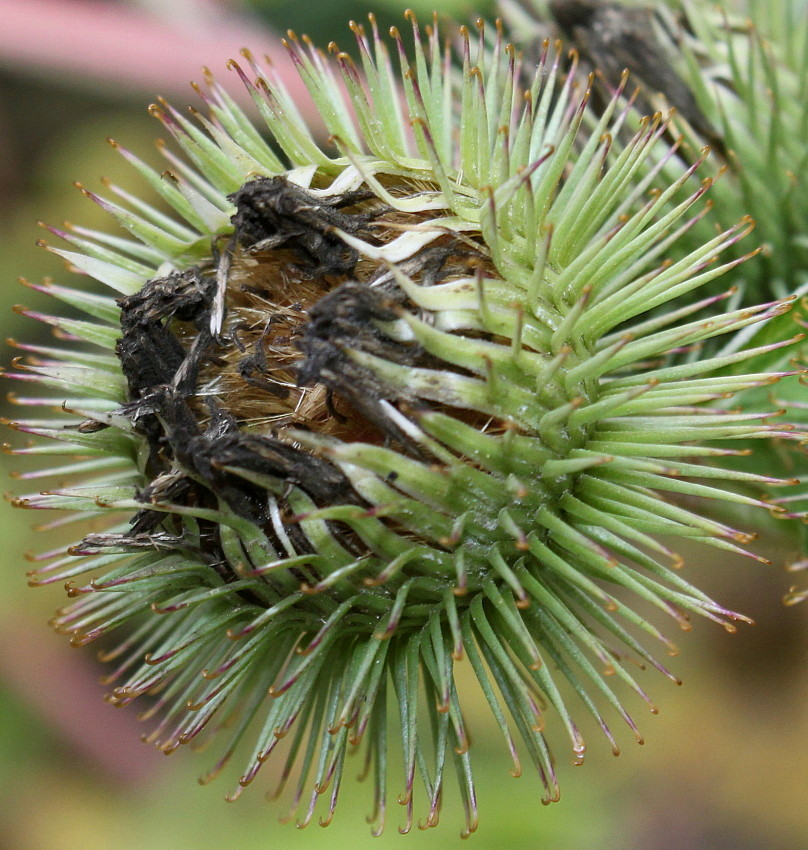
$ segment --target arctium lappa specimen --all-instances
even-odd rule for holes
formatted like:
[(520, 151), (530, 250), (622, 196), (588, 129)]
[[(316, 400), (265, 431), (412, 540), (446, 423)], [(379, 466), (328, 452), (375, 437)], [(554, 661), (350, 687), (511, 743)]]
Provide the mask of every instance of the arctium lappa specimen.
[[(374, 786), (374, 832), (385, 826), (389, 786), (397, 785), (402, 831), (410, 830), (418, 804), (423, 828), (438, 823), (446, 771), (455, 769), (469, 834), (478, 825), (467, 700), (486, 703), (519, 775), (523, 759), (533, 764), (548, 803), (560, 795), (543, 727), (565, 728), (574, 760), (583, 759), (584, 741), (572, 713), (591, 714), (617, 754), (610, 722), (619, 718), (640, 738), (624, 702), (652, 705), (627, 658), (676, 680), (645, 644), (673, 651), (671, 640), (629, 604), (635, 597), (684, 628), (693, 613), (728, 626), (741, 619), (690, 584), (669, 541), (697, 539), (735, 559), (752, 536), (699, 513), (704, 498), (769, 507), (740, 491), (738, 483), (779, 483), (721, 467), (734, 439), (794, 437), (792, 430), (709, 403), (777, 379), (777, 374), (714, 376), (755, 353), (746, 350), (673, 364), (667, 355), (786, 311), (786, 301), (727, 313), (722, 295), (686, 297), (737, 265), (719, 257), (751, 228), (745, 219), (676, 261), (667, 258), (698, 215), (711, 184), (686, 165), (667, 189), (648, 193), (653, 163), (674, 158), (659, 114), (629, 129), (615, 99), (600, 116), (587, 117), (588, 81), (558, 71), (562, 47), (547, 45), (529, 84), (513, 47), (460, 27), (457, 71), (434, 23), (423, 39), (413, 16), (414, 56), (392, 30), (398, 71), (375, 27), (354, 26), (362, 68), (338, 50), (329, 57), (291, 35), (285, 43), (332, 137), (324, 147), (313, 138), (281, 83), (244, 53), (252, 74), (233, 62), (273, 140), (269, 144), (212, 78), (196, 124), (164, 104), (152, 109), (181, 148), (162, 177), (118, 148), (177, 215), (168, 216), (140, 200), (120, 203), (91, 195), (129, 234), (52, 229), (78, 250), (50, 249), (114, 294), (47, 286), (50, 294), (89, 315), (83, 320), (36, 315), (69, 339), (57, 349), (27, 345), (24, 378), (56, 389), (53, 397), (19, 399), (32, 406), (63, 404), (59, 418), (20, 420), (16, 428), (51, 440), (15, 453), (78, 456), (49, 471), (74, 485), (18, 498), (21, 505), (110, 518), (105, 531), (91, 533), (32, 572), (32, 584), (67, 582), (72, 601), (54, 621), (79, 646), (118, 629), (123, 642), (108, 653), (113, 705), (157, 694), (145, 714), (160, 718), (148, 738), (166, 752), (209, 734), (221, 749), (207, 782), (237, 754), (242, 771), (235, 794), (272, 769), (300, 824), (330, 821), (353, 752)], [(480, 693), (459, 692), (454, 671), (461, 658), (479, 681)]]

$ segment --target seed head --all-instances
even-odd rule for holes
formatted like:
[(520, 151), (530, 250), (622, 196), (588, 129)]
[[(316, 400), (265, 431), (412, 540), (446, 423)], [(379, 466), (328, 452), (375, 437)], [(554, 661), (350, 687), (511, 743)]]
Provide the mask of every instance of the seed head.
[[(79, 646), (123, 627), (124, 641), (109, 653), (113, 705), (156, 694), (146, 715), (162, 718), (147, 738), (166, 752), (208, 734), (223, 746), (207, 782), (243, 747), (237, 797), (272, 756), (283, 764), (278, 795), (291, 780), (292, 811), (308, 824), (322, 795), (330, 822), (349, 754), (360, 749), (375, 778), (374, 830), (384, 827), (390, 749), (403, 754), (400, 797), (407, 832), (420, 796), (424, 827), (437, 825), (448, 763), (457, 770), (468, 834), (478, 824), (469, 728), (454, 668), (464, 658), (479, 683), (519, 774), (525, 753), (541, 779), (546, 803), (559, 798), (555, 769), (542, 729), (546, 722), (565, 728), (576, 761), (585, 751), (573, 707), (592, 715), (618, 753), (606, 713), (618, 716), (642, 740), (623, 702), (628, 693), (654, 707), (626, 661), (633, 658), (678, 681), (644, 644), (650, 640), (673, 654), (675, 645), (630, 602), (649, 603), (686, 630), (694, 613), (733, 628), (743, 617), (709, 598), (684, 578), (671, 543), (684, 538), (739, 555), (753, 536), (700, 513), (703, 498), (769, 507), (735, 487), (771, 479), (723, 469), (727, 440), (796, 436), (759, 415), (711, 407), (709, 402), (776, 379), (771, 373), (715, 377), (716, 369), (743, 362), (754, 350), (699, 359), (703, 341), (783, 313), (787, 300), (722, 313), (723, 295), (680, 301), (739, 263), (720, 259), (752, 226), (745, 219), (672, 262), (668, 251), (693, 223), (711, 183), (694, 178), (701, 162), (685, 169), (662, 191), (649, 192), (648, 163), (670, 159), (662, 116), (644, 119), (621, 144), (626, 116), (616, 96), (584, 132), (588, 81), (559, 71), (562, 47), (548, 43), (526, 89), (519, 54), (500, 37), (459, 29), (460, 67), (456, 71), (435, 20), (423, 38), (411, 15), (416, 44), (411, 58), (393, 29), (398, 74), (371, 17), (371, 36), (355, 24), (362, 69), (335, 48), (329, 57), (291, 34), (285, 43), (332, 136), (322, 147), (303, 124), (282, 84), (245, 53), (252, 75), (233, 62), (272, 135), (268, 144), (217, 82), (204, 95), (210, 114), (189, 120), (164, 103), (152, 110), (179, 144), (182, 157), (163, 147), (172, 169), (161, 176), (118, 147), (176, 214), (172, 217), (111, 187), (126, 203), (94, 197), (130, 234), (125, 238), (74, 228), (55, 232), (79, 250), (50, 249), (118, 294), (112, 297), (48, 285), (51, 295), (88, 313), (86, 320), (37, 315), (72, 341), (59, 349), (31, 346), (24, 378), (55, 388), (65, 415), (15, 425), (52, 442), (15, 452), (79, 456), (50, 474), (79, 476), (77, 485), (18, 498), (24, 507), (67, 509), (69, 518), (110, 517), (105, 531), (90, 533), (32, 573), (32, 584), (66, 581), (73, 602), (56, 616), (55, 625)], [(686, 349), (694, 355), (682, 364), (668, 358)]]

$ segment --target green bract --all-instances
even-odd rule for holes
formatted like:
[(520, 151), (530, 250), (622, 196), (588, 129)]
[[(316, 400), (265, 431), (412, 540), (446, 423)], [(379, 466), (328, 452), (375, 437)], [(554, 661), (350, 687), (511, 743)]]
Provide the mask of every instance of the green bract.
[[(805, 0), (779, 0), (775, 5), (746, 0), (728, 13), (705, 13), (701, 3), (683, 0), (682, 11), (693, 24), (693, 34), (683, 45), (686, 78), (719, 127), (733, 153), (731, 171), (718, 184), (710, 222), (729, 219), (741, 206), (753, 212), (757, 225), (757, 239), (765, 248), (738, 278), (739, 298), (800, 296), (798, 309), (758, 331), (739, 335), (735, 348), (751, 340), (753, 345), (785, 338), (806, 326), (808, 279), (808, 192), (804, 189), (808, 152), (805, 142), (808, 117), (808, 10)], [(795, 517), (805, 517), (808, 506), (808, 476), (804, 475), (805, 454), (771, 451), (762, 459), (768, 469), (799, 475), (799, 484), (782, 502)], [(778, 393), (779, 403), (789, 406), (789, 415), (803, 426), (808, 419), (804, 382), (792, 381)], [(797, 350), (763, 355), (752, 366), (764, 369), (808, 365), (808, 345), (804, 340)], [(749, 392), (739, 400), (746, 410), (763, 410), (769, 402), (762, 392)], [(802, 558), (793, 568), (803, 570), (808, 563), (808, 531), (803, 524), (800, 534)], [(790, 597), (791, 601), (807, 596), (802, 592)]]
[[(781, 374), (713, 375), (781, 344), (675, 364), (667, 356), (785, 312), (786, 301), (722, 312), (723, 295), (681, 301), (740, 262), (720, 258), (749, 228), (745, 219), (671, 262), (667, 258), (697, 220), (710, 185), (685, 166), (663, 191), (651, 191), (664, 155), (666, 123), (657, 115), (630, 129), (616, 98), (586, 132), (587, 80), (559, 72), (560, 48), (547, 46), (526, 90), (519, 55), (500, 38), (459, 31), (461, 68), (456, 70), (434, 24), (409, 57), (394, 30), (397, 73), (372, 19), (370, 37), (356, 24), (362, 71), (343, 52), (329, 57), (290, 35), (288, 48), (332, 138), (324, 147), (307, 130), (283, 84), (245, 55), (253, 76), (234, 63), (274, 141), (268, 144), (220, 86), (209, 79), (207, 116), (190, 121), (164, 104), (153, 111), (183, 149), (162, 177), (119, 147), (176, 215), (119, 192), (124, 204), (94, 197), (129, 234), (123, 237), (82, 230), (54, 231), (78, 250), (50, 249), (115, 292), (107, 296), (47, 285), (47, 292), (88, 314), (85, 320), (35, 316), (89, 346), (25, 347), (29, 365), (17, 377), (55, 388), (64, 417), (21, 420), (16, 428), (51, 440), (15, 453), (72, 457), (46, 474), (79, 477), (77, 485), (19, 498), (24, 507), (66, 509), (68, 520), (109, 515), (110, 528), (86, 536), (32, 573), (32, 584), (67, 581), (73, 601), (54, 621), (79, 646), (125, 625), (109, 701), (119, 704), (157, 693), (146, 715), (162, 717), (149, 738), (166, 751), (217, 729), (222, 751), (211, 777), (242, 747), (239, 794), (272, 755), (283, 763), (281, 786), (292, 779), (292, 809), (308, 824), (320, 796), (331, 820), (348, 754), (360, 749), (375, 775), (375, 830), (384, 826), (390, 750), (404, 757), (398, 784), (406, 831), (419, 795), (425, 827), (437, 824), (446, 769), (456, 770), (469, 833), (477, 826), (477, 810), (464, 700), (454, 681), (461, 658), (474, 672), (514, 762), (532, 761), (550, 801), (559, 798), (555, 772), (542, 731), (545, 721), (565, 727), (576, 760), (585, 750), (572, 710), (592, 714), (617, 752), (604, 712), (622, 718), (639, 738), (623, 698), (650, 701), (625, 662), (630, 657), (669, 673), (643, 641), (674, 645), (629, 602), (649, 603), (684, 628), (693, 613), (726, 625), (743, 618), (704, 595), (677, 571), (676, 539), (701, 542), (735, 556), (753, 538), (694, 508), (703, 498), (770, 507), (742, 492), (742, 484), (783, 483), (722, 467), (726, 440), (795, 436), (758, 415), (711, 407), (709, 402), (774, 382)], [(18, 399), (31, 406), (54, 405), (50, 397)]]
[[(703, 145), (713, 145), (722, 170), (700, 219), (672, 248), (671, 259), (678, 259), (747, 212), (755, 216), (754, 240), (763, 249), (730, 277), (735, 290), (728, 302), (730, 309), (770, 298), (798, 297), (797, 308), (777, 319), (707, 343), (708, 351), (719, 356), (746, 346), (761, 347), (761, 353), (745, 364), (724, 367), (722, 373), (806, 368), (808, 353), (805, 337), (808, 278), (808, 192), (804, 188), (808, 151), (805, 141), (808, 124), (808, 4), (803, 0), (736, 0), (721, 8), (703, 0), (677, 0), (647, 5), (605, 0), (499, 0), (517, 40), (529, 45), (564, 26), (589, 63), (609, 52), (607, 68), (597, 70), (609, 85), (617, 85), (624, 63), (637, 71), (626, 87), (625, 106), (639, 85), (637, 104), (678, 111), (672, 123), (681, 137), (679, 158), (693, 157)], [(768, 450), (757, 453), (753, 468), (787, 476), (798, 475), (800, 485), (778, 502), (788, 508), (790, 517), (805, 517), (808, 496), (804, 449), (787, 451), (773, 443)], [(803, 380), (794, 377), (777, 389), (777, 404), (787, 408), (792, 419), (804, 425), (808, 408)], [(771, 392), (758, 387), (717, 405), (739, 405), (749, 413), (771, 409)], [(803, 556), (796, 570), (808, 564), (808, 528), (792, 523)], [(670, 165), (662, 164), (656, 186), (662, 190), (677, 174), (676, 156)], [(772, 349), (765, 345), (792, 337), (800, 346)], [(749, 246), (729, 248), (728, 257), (737, 256)], [(649, 172), (659, 164), (650, 156), (644, 167)], [(694, 354), (689, 348), (676, 358), (689, 360)], [(674, 76), (680, 82), (663, 85)]]
[[(808, 121), (808, 7), (803, 0), (782, 0), (772, 5), (748, 0), (726, 13), (714, 8), (706, 15), (703, 3), (683, 0), (682, 11), (695, 30), (682, 44), (685, 79), (732, 151), (729, 172), (716, 188), (715, 207), (710, 217), (720, 220), (736, 215), (739, 209), (752, 210), (759, 229), (756, 237), (766, 248), (739, 279), (748, 299), (757, 296), (787, 297), (808, 288), (808, 196), (801, 186), (808, 157), (804, 136)], [(791, 328), (774, 325), (782, 335)]]

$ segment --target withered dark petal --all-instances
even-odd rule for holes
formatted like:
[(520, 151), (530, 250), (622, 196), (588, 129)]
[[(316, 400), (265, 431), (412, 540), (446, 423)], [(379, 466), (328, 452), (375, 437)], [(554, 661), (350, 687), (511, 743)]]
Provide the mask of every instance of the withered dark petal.
[(351, 274), (359, 258), (358, 252), (349, 246), (332, 231), (336, 228), (354, 234), (366, 231), (368, 224), (378, 212), (352, 214), (340, 211), (339, 207), (352, 205), (374, 197), (372, 193), (358, 192), (323, 200), (293, 183), (283, 176), (256, 178), (228, 197), (236, 206), (237, 210), (232, 219), (237, 242), (254, 253), (281, 248), (291, 248), (303, 264), (303, 272), (311, 277)]

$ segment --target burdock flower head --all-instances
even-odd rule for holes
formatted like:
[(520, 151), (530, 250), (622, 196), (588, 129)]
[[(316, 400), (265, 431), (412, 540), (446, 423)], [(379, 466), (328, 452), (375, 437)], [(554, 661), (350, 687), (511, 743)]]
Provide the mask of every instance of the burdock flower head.
[[(89, 315), (84, 320), (35, 315), (72, 340), (62, 348), (22, 346), (29, 359), (18, 377), (55, 388), (63, 418), (21, 420), (16, 428), (52, 440), (15, 453), (78, 456), (48, 474), (79, 477), (77, 485), (17, 499), (24, 507), (67, 509), (70, 518), (110, 516), (109, 524), (31, 573), (34, 585), (66, 581), (73, 602), (56, 616), (55, 626), (80, 646), (122, 627), (109, 700), (118, 706), (154, 693), (145, 715), (161, 718), (147, 738), (166, 751), (214, 731), (222, 749), (209, 780), (240, 750), (242, 773), (234, 798), (272, 760), (305, 825), (324, 795), (322, 824), (331, 820), (349, 755), (358, 750), (375, 787), (375, 829), (384, 826), (391, 751), (402, 754), (398, 791), (406, 831), (420, 795), (424, 827), (437, 825), (446, 771), (457, 772), (468, 833), (477, 823), (470, 734), (454, 670), (461, 660), (474, 673), (519, 774), (521, 758), (533, 763), (549, 801), (559, 798), (555, 770), (542, 730), (546, 722), (566, 729), (575, 761), (585, 753), (572, 708), (592, 714), (617, 753), (608, 715), (620, 718), (640, 738), (623, 698), (651, 703), (626, 660), (649, 664), (676, 681), (645, 643), (674, 646), (631, 602), (649, 603), (686, 630), (693, 613), (733, 627), (741, 618), (688, 583), (670, 541), (698, 541), (734, 557), (754, 537), (700, 513), (704, 498), (768, 507), (739, 488), (772, 480), (722, 468), (726, 440), (791, 436), (790, 430), (709, 402), (777, 379), (775, 374), (712, 375), (756, 353), (745, 350), (699, 360), (699, 343), (784, 312), (785, 301), (726, 312), (722, 296), (681, 300), (737, 264), (720, 256), (751, 228), (746, 219), (672, 262), (670, 249), (702, 214), (709, 185), (686, 166), (664, 191), (648, 191), (661, 167), (672, 162), (665, 121), (658, 114), (629, 129), (617, 96), (585, 132), (588, 80), (559, 72), (561, 46), (546, 46), (526, 88), (520, 57), (496, 32), (458, 30), (459, 69), (433, 23), (424, 39), (413, 16), (414, 55), (392, 30), (399, 75), (371, 17), (371, 32), (354, 24), (362, 68), (334, 47), (329, 57), (291, 34), (285, 43), (331, 135), (326, 147), (316, 142), (281, 83), (244, 54), (253, 75), (233, 61), (272, 137), (268, 143), (213, 79), (202, 95), (210, 111), (193, 122), (163, 103), (152, 110), (183, 150), (162, 176), (119, 148), (176, 214), (168, 215), (111, 187), (124, 204), (90, 195), (129, 233), (126, 238), (75, 228), (53, 231), (79, 250), (50, 249), (118, 294), (97, 294), (49, 285), (46, 291)], [(51, 397), (17, 399), (32, 406), (55, 404)]]

